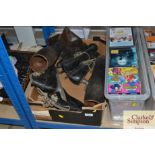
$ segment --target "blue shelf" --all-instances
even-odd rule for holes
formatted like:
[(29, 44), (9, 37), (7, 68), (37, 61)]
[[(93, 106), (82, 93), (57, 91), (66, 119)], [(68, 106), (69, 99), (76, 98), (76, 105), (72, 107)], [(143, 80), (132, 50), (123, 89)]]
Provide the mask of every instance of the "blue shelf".
[(43, 28), (42, 29), (45, 41), (47, 42), (48, 39), (51, 34), (55, 32), (55, 27), (53, 26), (43, 26)]
[(20, 118), (20, 122), (19, 120), (11, 119), (4, 119), (4, 118), (0, 120), (1, 121), (0, 123), (10, 124), (12, 121), (12, 124), (17, 125), (17, 124), (22, 125), (26, 128), (36, 128), (36, 124), (33, 117), (34, 117), (31, 111), (24, 94), (23, 90), (17, 77), (12, 66), (11, 62), (10, 62), (8, 54), (2, 39), (0, 35), (0, 81), (2, 82), (3, 86), (17, 113)]
[(14, 125), (21, 126), (25, 126), (23, 121), (15, 119), (4, 118), (0, 118), (0, 124), (5, 124)]

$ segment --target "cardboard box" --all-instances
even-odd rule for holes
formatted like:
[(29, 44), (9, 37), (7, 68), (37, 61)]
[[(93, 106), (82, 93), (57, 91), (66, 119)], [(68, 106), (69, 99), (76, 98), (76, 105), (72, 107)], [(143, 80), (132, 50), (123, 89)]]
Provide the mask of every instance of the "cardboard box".
[(86, 109), (88, 110), (84, 109), (86, 110), (82, 110), (82, 112), (78, 112), (66, 111), (53, 110), (49, 110), (49, 112), (52, 118), (52, 121), (68, 123), (89, 125), (98, 126), (102, 125), (101, 124), (102, 116), (102, 112), (104, 111), (100, 110), (96, 110)]
[(29, 83), (27, 88), (25, 92), (27, 98), (32, 110), (32, 112), (36, 118), (36, 119), (41, 120), (60, 122), (67, 123), (79, 124), (90, 125), (100, 126), (101, 124), (102, 118), (102, 114), (106, 105), (106, 103), (102, 103), (97, 105), (93, 107), (85, 107), (84, 98), (85, 87), (84, 84), (80, 84), (79, 86), (73, 84), (70, 80), (65, 78), (65, 74), (60, 74), (59, 77), (60, 77), (60, 81), (63, 87), (67, 92), (68, 94), (81, 101), (84, 105), (82, 112), (68, 111), (64, 111), (53, 109), (50, 108), (50, 109), (44, 107), (43, 104), (43, 100), (40, 96), (35, 87), (31, 86), (31, 83)]
[[(106, 104), (107, 103), (102, 103), (97, 105), (93, 107), (87, 107), (88, 105), (93, 104), (92, 102), (88, 103), (84, 102), (84, 98), (86, 87), (86, 85), (82, 83), (81, 83), (78, 85), (73, 84), (67, 77), (66, 79), (67, 75), (65, 73), (61, 73), (58, 75), (62, 86), (69, 95), (77, 99), (83, 103), (84, 105), (82, 112), (65, 111), (53, 109), (48, 109), (44, 107), (43, 106), (43, 101), (42, 99), (37, 92), (36, 88), (32, 87), (30, 83), (29, 83), (27, 88), (25, 92), (27, 98), (29, 103), (30, 103), (32, 111), (36, 119), (43, 120), (67, 123), (78, 124), (90, 125), (99, 126), (101, 125), (102, 117)], [(104, 55), (105, 46), (101, 43), (96, 41), (88, 40), (86, 41), (88, 44), (93, 43), (97, 44), (99, 52), (102, 55)], [(86, 79), (88, 80), (90, 78), (91, 74), (89, 71), (85, 78)], [(36, 108), (40, 106), (42, 106), (42, 110)], [(33, 105), (33, 110), (32, 108)]]

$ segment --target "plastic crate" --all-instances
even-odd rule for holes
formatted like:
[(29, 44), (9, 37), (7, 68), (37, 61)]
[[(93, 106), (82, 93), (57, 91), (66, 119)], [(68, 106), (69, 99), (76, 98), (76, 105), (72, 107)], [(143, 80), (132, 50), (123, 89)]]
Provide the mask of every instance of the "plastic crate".
[(117, 121), (122, 121), (123, 119), (123, 111), (128, 110), (144, 110), (145, 108), (145, 102), (150, 96), (150, 91), (148, 79), (147, 74), (146, 67), (144, 59), (143, 54), (140, 54), (143, 52), (141, 47), (140, 44), (140, 36), (138, 32), (137, 28), (132, 28), (133, 30), (134, 46), (136, 47), (138, 60), (139, 71), (139, 75), (141, 82), (142, 91), (141, 94), (137, 95), (136, 93), (136, 95), (116, 94), (109, 94), (108, 91), (108, 78), (109, 58), (109, 48), (110, 42), (109, 38), (110, 28), (107, 28), (107, 36), (106, 55), (106, 61), (105, 80), (105, 97), (109, 100), (109, 104), (111, 112), (112, 120)]
[(148, 50), (146, 42), (144, 33), (144, 29), (142, 28), (140, 28), (138, 29), (140, 34), (141, 40), (141, 45), (143, 50), (145, 62), (146, 64), (149, 81), (150, 89), (151, 94), (149, 99), (147, 100), (146, 105), (146, 109), (149, 110), (155, 110), (155, 84), (154, 75), (153, 75), (150, 63), (149, 55), (148, 54)]

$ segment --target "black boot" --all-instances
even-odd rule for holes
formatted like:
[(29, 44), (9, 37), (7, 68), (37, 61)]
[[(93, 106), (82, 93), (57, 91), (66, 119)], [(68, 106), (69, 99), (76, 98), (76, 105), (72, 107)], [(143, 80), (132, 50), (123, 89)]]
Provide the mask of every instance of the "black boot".
[(54, 66), (51, 66), (46, 70), (44, 74), (38, 75), (34, 75), (37, 73), (34, 73), (32, 74), (30, 80), (31, 78), (31, 85), (37, 87), (40, 94), (44, 99), (44, 104), (46, 108), (48, 108), (52, 107), (56, 108), (60, 110), (75, 111), (81, 111), (82, 109), (83, 104), (79, 101), (69, 95), (65, 92), (64, 92), (66, 97), (66, 101), (62, 99), (62, 98), (59, 91), (58, 90), (58, 83), (56, 75), (56, 70)]
[(56, 70), (54, 66), (51, 66), (45, 71), (46, 72), (40, 75), (35, 74), (37, 73), (33, 73), (31, 76), (31, 85), (36, 87), (40, 89), (44, 92), (49, 93), (53, 93), (57, 88), (57, 81), (56, 74)]
[(78, 67), (74, 68), (75, 69), (67, 73), (68, 78), (75, 84), (78, 84), (76, 85), (80, 84), (81, 81), (85, 76), (89, 70), (89, 68), (87, 64), (85, 64), (81, 63)]
[(92, 69), (92, 67), (97, 56), (99, 55), (97, 51), (97, 46), (95, 44), (91, 44), (88, 49), (84, 51), (81, 55), (76, 57), (76, 58), (69, 59), (62, 61), (62, 67), (63, 69), (66, 73), (69, 79), (75, 84), (79, 84), (81, 81), (85, 76), (89, 70), (91, 67)]
[(51, 98), (52, 100), (52, 98), (54, 99), (55, 97), (55, 102), (53, 99), (54, 103), (53, 104), (55, 108), (59, 109), (59, 110), (74, 111), (81, 111), (82, 109), (83, 103), (82, 103), (78, 100), (72, 97), (65, 91), (66, 99), (68, 101), (63, 100), (61, 97), (60, 93), (58, 92), (52, 95)]
[(64, 91), (66, 98), (66, 100), (62, 99), (61, 94), (60, 96), (60, 92), (57, 91), (53, 93), (46, 93), (39, 89), (38, 91), (39, 93), (42, 97), (44, 101), (44, 106), (49, 109), (51, 108), (55, 108), (59, 110), (68, 111), (81, 111), (82, 109), (83, 103), (82, 103), (78, 100), (72, 97)]
[(30, 62), (30, 68), (35, 72), (42, 73), (46, 70), (47, 70), (48, 67), (53, 66), (56, 62), (58, 58), (61, 53), (61, 50), (56, 49), (56, 47), (52, 47), (51, 46), (43, 48), (40, 50), (35, 54), (31, 57)]
[(88, 85), (87, 86), (84, 100), (87, 101), (92, 101), (97, 104), (99, 103), (103, 103), (105, 100), (104, 92), (104, 88), (105, 72), (105, 57), (103, 56), (101, 56), (96, 59), (95, 67), (94, 67), (92, 75), (88, 82)]
[(63, 69), (66, 73), (76, 68), (80, 63), (84, 61), (93, 59), (97, 57), (99, 55), (97, 51), (97, 45), (95, 44), (90, 44), (86, 50), (81, 52), (82, 53), (78, 56), (74, 58), (64, 59), (63, 60), (61, 64)]

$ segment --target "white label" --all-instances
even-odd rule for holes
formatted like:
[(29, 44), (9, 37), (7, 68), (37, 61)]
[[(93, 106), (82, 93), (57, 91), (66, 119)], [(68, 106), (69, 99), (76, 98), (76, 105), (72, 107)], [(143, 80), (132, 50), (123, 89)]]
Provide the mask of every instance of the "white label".
[(93, 117), (93, 114), (91, 113), (85, 113), (85, 116), (88, 117)]
[(46, 116), (50, 116), (49, 111), (32, 111), (33, 114), (36, 115)]
[(133, 128), (131, 129), (136, 128), (141, 129), (144, 128), (142, 129), (146, 128), (144, 129), (148, 128), (146, 129), (151, 128), (155, 128), (155, 111), (124, 111), (123, 116), (123, 122), (124, 128)]
[(118, 121), (121, 120), (119, 121), (123, 120), (123, 116), (113, 116), (113, 119)]

